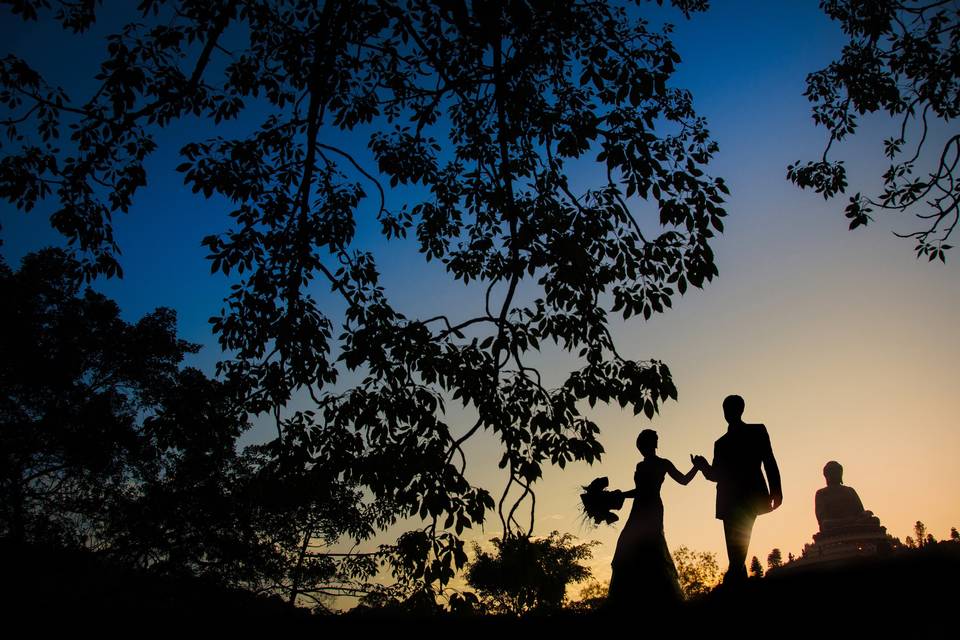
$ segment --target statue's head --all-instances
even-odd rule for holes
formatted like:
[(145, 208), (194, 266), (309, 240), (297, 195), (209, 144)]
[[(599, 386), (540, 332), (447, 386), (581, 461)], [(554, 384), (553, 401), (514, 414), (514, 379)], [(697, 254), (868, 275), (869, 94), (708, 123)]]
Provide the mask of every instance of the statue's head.
[(637, 449), (645, 456), (653, 454), (657, 448), (658, 440), (658, 435), (656, 431), (649, 429), (644, 429), (638, 436), (636, 443)]
[(840, 485), (842, 482), (843, 467), (837, 461), (830, 461), (823, 467), (823, 473), (828, 486)]
[(738, 395), (728, 395), (723, 402), (723, 410), (725, 418), (729, 424), (740, 422), (745, 406), (744, 399)]

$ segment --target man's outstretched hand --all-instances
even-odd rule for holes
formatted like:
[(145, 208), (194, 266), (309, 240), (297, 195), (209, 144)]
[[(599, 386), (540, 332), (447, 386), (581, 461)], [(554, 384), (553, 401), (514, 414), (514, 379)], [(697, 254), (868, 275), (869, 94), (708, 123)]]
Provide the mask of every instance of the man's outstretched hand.
[(782, 494), (775, 493), (771, 495), (771, 500), (772, 510), (776, 510), (782, 503), (783, 499)]
[(708, 464), (706, 458), (700, 455), (695, 456), (691, 454), (691, 461), (695, 468), (702, 470), (709, 465)]

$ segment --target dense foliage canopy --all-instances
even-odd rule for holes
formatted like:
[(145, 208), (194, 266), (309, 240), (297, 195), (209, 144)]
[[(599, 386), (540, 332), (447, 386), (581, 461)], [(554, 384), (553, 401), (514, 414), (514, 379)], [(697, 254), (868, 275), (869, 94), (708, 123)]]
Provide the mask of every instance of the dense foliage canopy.
[[(170, 454), (190, 444), (191, 453), (212, 452), (232, 443), (231, 434), (244, 423), (236, 420), (228, 430), (213, 434), (194, 431), (191, 424), (167, 419), (181, 377), (200, 373), (178, 369), (184, 355), (198, 348), (176, 337), (173, 324), (176, 316), (168, 309), (159, 309), (131, 325), (120, 319), (117, 304), (92, 291), (80, 292), (73, 279), (76, 265), (57, 250), (29, 256), (16, 274), (0, 262), (0, 292), (5, 303), (0, 366), (3, 393), (0, 408), (2, 465), (0, 530), (6, 538), (67, 543), (76, 535), (99, 536), (103, 524), (86, 516), (116, 508), (135, 475), (155, 474), (172, 459), (150, 455), (158, 449)], [(145, 425), (138, 417), (149, 408), (161, 408)], [(189, 443), (191, 438), (209, 441)]]
[[(246, 412), (273, 416), (278, 436), (259, 451), (280, 476), (302, 480), (316, 496), (349, 495), (368, 526), (350, 529), (360, 539), (402, 517), (424, 518), (424, 535), (403, 538), (405, 575), (442, 584), (466, 561), (460, 534), (496, 506), (505, 536), (534, 530), (533, 485), (546, 465), (599, 459), (598, 426), (582, 415), (582, 402), (615, 402), (651, 416), (677, 392), (666, 364), (621, 356), (608, 331), (608, 313), (649, 318), (690, 286), (701, 287), (717, 273), (710, 241), (723, 228), (725, 184), (704, 171), (716, 148), (688, 92), (670, 85), (679, 57), (671, 42), (669, 25), (657, 26), (646, 19), (653, 3), (543, 0), (473, 1), (142, 0), (135, 20), (111, 37), (86, 97), (68, 96), (24, 60), (11, 55), (0, 60), (0, 98), (7, 135), (0, 165), (0, 195), (21, 210), (48, 209), (51, 223), (70, 242), (85, 278), (122, 274), (111, 217), (128, 211), (147, 179), (147, 160), (162, 142), (162, 130), (196, 117), (209, 126), (208, 136), (182, 147), (179, 169), (193, 192), (231, 204), (232, 228), (204, 238), (211, 266), (234, 280), (221, 314), (210, 320), (225, 355), (217, 372)], [(359, 217), (375, 217), (385, 238), (408, 243), (455, 280), (482, 287), (475, 310), (458, 307), (428, 318), (399, 313), (381, 284), (376, 258), (356, 231)], [(462, 445), (480, 431), (499, 438), (508, 483), (499, 501), (467, 480)], [(98, 17), (99, 4), (32, 0), (11, 5), (22, 18), (58, 21), (67, 31), (86, 32)], [(544, 343), (579, 355), (582, 365), (549, 389), (530, 357)], [(247, 138), (218, 137), (217, 124), (232, 117), (256, 124)], [(469, 422), (450, 422), (445, 405), (459, 400), (470, 414)], [(703, 0), (671, 0), (679, 15), (703, 9)], [(307, 522), (323, 502), (312, 497), (295, 506)], [(523, 500), (531, 501), (530, 521), (521, 526), (516, 513)], [(294, 538), (306, 550), (314, 529), (302, 527)], [(312, 407), (295, 411), (290, 401), (308, 396)], [(345, 133), (368, 148), (341, 144)]]
[(93, 549), (124, 565), (169, 575), (200, 575), (221, 584), (323, 605), (327, 596), (366, 591), (366, 582), (379, 567), (371, 556), (346, 557), (326, 552), (343, 537), (356, 540), (368, 536), (377, 513), (357, 510), (358, 496), (346, 489), (313, 482), (307, 469), (298, 475), (279, 470), (275, 457), (260, 445), (239, 450), (238, 438), (250, 426), (246, 411), (229, 386), (181, 363), (197, 347), (176, 337), (174, 312), (161, 307), (132, 324), (121, 319), (119, 307), (105, 296), (78, 285), (80, 265), (58, 249), (28, 255), (15, 273), (0, 261), (0, 292), (5, 302), (4, 329), (0, 339), (0, 540), (15, 545)]

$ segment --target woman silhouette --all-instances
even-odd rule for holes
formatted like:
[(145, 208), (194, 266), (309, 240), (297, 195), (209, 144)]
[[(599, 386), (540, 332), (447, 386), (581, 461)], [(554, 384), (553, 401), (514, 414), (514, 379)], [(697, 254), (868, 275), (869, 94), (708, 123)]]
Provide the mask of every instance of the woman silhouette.
[(644, 460), (637, 464), (634, 476), (635, 490), (619, 493), (622, 497), (634, 500), (629, 516), (619, 538), (612, 564), (612, 574), (606, 606), (609, 610), (635, 611), (638, 606), (645, 607), (677, 603), (681, 598), (677, 572), (665, 540), (663, 525), (663, 507), (659, 492), (666, 474), (682, 485), (688, 484), (699, 470), (695, 467), (686, 474), (681, 474), (671, 461), (656, 456), (658, 434), (648, 428), (639, 434), (636, 445)]

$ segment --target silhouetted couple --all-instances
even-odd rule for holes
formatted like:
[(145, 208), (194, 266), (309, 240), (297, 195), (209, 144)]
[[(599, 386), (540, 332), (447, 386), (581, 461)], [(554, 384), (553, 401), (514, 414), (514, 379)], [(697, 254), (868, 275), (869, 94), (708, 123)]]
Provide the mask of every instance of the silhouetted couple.
[[(637, 448), (643, 456), (634, 473), (635, 489), (620, 494), (634, 500), (629, 516), (619, 539), (613, 561), (607, 606), (613, 611), (628, 611), (634, 608), (667, 605), (681, 600), (677, 572), (665, 540), (663, 528), (663, 508), (660, 489), (666, 474), (682, 485), (688, 484), (698, 471), (717, 484), (716, 517), (723, 522), (729, 566), (724, 578), (725, 585), (735, 584), (747, 578), (745, 562), (755, 518), (780, 506), (782, 495), (779, 472), (764, 424), (747, 424), (743, 422), (744, 400), (734, 394), (723, 401), (723, 410), (728, 426), (727, 432), (715, 442), (713, 462), (709, 464), (703, 456), (691, 456), (692, 468), (685, 474), (680, 473), (673, 463), (656, 455), (658, 437), (655, 431), (643, 430), (637, 440)], [(761, 468), (761, 464), (769, 482), (769, 491)]]

